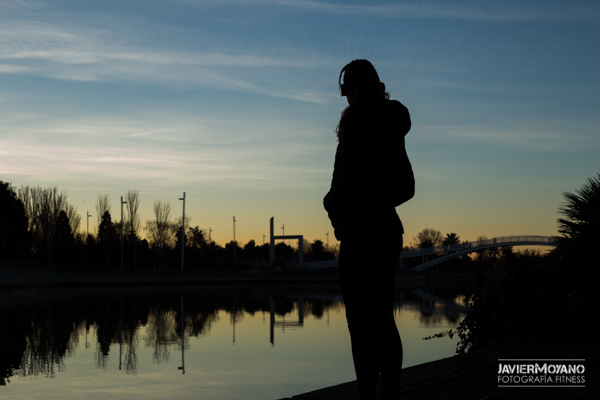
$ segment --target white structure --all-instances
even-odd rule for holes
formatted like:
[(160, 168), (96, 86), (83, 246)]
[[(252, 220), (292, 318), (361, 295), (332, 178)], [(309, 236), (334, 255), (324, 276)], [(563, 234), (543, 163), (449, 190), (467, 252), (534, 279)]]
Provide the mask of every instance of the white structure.
[(274, 243), (277, 238), (282, 240), (287, 239), (298, 239), (298, 263), (300, 267), (303, 267), (303, 235), (282, 235), (274, 236), (274, 217), (271, 217), (270, 222), (270, 261), (269, 263), (271, 267), (274, 263), (275, 257), (275, 248)]
[[(526, 235), (510, 236), (498, 237), (490, 239), (486, 239), (474, 242), (465, 242), (458, 244), (449, 245), (413, 250), (402, 250), (400, 257), (400, 261), (407, 258), (418, 257), (422, 257), (422, 264), (414, 268), (413, 271), (422, 271), (442, 262), (459, 256), (465, 254), (491, 248), (510, 246), (548, 246), (557, 247), (553, 237)], [(327, 261), (308, 263), (305, 267), (314, 269), (336, 267), (338, 266), (338, 260)], [(442, 255), (432, 260), (425, 262), (426, 255)]]

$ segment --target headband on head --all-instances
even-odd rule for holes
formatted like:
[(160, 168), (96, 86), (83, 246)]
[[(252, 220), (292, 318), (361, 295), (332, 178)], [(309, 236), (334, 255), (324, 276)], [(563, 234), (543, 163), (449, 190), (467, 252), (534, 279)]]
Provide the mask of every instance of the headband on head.
[(346, 87), (342, 81), (342, 76), (346, 68), (349, 64), (348, 64), (340, 71), (339, 80), (338, 79), (339, 90), (340, 96), (343, 97), (347, 96), (347, 91)]

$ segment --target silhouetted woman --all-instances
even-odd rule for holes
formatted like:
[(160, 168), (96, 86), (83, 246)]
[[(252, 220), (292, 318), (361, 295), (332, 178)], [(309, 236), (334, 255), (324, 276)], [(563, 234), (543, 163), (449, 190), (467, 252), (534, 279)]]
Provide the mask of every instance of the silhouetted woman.
[(354, 60), (341, 70), (339, 80), (341, 96), (346, 96), (349, 105), (343, 112), (337, 128), (338, 141), (331, 187), (324, 199), (324, 206), (330, 218), (337, 239), (341, 241), (339, 258), (340, 282), (351, 340), (353, 358), (361, 400), (376, 399), (378, 390), (382, 399), (397, 399), (402, 361), (402, 345), (393, 314), (393, 300), (395, 284), (395, 270), (402, 247), (403, 227), (395, 208), (414, 196), (414, 178), (411, 165), (406, 153), (404, 138), (411, 126), (410, 116), (406, 107), (397, 101), (391, 100), (373, 65), (368, 60)]

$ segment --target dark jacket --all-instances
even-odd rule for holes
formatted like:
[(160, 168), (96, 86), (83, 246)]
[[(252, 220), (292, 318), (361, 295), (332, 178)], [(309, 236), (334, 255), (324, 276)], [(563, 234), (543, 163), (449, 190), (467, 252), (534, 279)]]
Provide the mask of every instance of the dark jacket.
[(338, 146), (336, 151), (333, 175), (331, 187), (324, 199), (324, 205), (333, 226), (336, 237), (340, 240), (350, 236), (393, 232), (403, 234), (403, 228), (394, 208), (414, 197), (415, 185), (413, 171), (406, 152), (404, 138), (410, 129), (411, 123), (407, 108), (398, 101), (386, 100), (375, 104), (349, 107), (345, 110), (340, 121)]

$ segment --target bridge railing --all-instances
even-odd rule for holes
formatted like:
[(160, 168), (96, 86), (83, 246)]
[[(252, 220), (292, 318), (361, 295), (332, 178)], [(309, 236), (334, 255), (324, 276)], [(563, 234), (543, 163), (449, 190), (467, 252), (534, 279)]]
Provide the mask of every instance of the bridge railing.
[(519, 236), (507, 236), (470, 242), (466, 242), (457, 244), (412, 250), (403, 251), (401, 254), (401, 258), (409, 258), (434, 254), (447, 253), (462, 251), (473, 248), (492, 247), (496, 247), (516, 245), (553, 245), (554, 241), (552, 237), (529, 235), (521, 235)]

